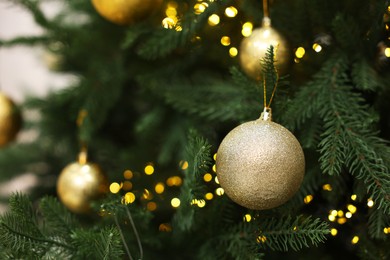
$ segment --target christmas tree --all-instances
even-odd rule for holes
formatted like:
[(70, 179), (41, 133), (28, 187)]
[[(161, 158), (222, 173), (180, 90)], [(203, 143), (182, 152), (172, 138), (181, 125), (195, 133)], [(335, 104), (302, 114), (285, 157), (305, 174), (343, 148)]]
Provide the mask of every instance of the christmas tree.
[[(390, 168), (390, 118), (388, 114), (390, 91), (390, 2), (386, 0), (370, 1), (347, 0), (221, 1), (178, 0), (174, 1), (147, 0), (93, 1), (75, 0), (63, 1), (63, 10), (51, 18), (42, 11), (43, 0), (8, 0), (29, 11), (45, 32), (38, 36), (27, 35), (0, 42), (2, 48), (18, 45), (41, 46), (57, 58), (56, 71), (76, 75), (78, 80), (66, 88), (43, 97), (29, 97), (18, 109), (24, 116), (21, 131), (35, 131), (36, 138), (27, 142), (12, 141), (19, 122), (13, 103), (1, 102), (12, 114), (0, 117), (3, 127), (0, 131), (5, 144), (0, 151), (1, 181), (32, 171), (42, 183), (28, 194), (16, 192), (8, 199), (9, 210), (0, 217), (0, 259), (312, 259), (316, 257), (322, 259), (389, 259)], [(263, 135), (261, 143), (245, 142), (240, 134), (237, 142), (246, 145), (228, 145), (234, 152), (217, 149), (235, 127), (257, 119), (254, 124), (277, 123), (296, 137), (303, 149), (304, 161), (299, 156), (300, 146), (290, 151), (291, 145), (280, 148), (286, 137), (275, 130)], [(277, 42), (252, 37), (261, 29), (265, 29)], [(285, 181), (293, 169), (298, 169), (292, 185)], [(263, 44), (262, 57), (250, 57)], [(280, 201), (270, 203), (267, 196)], [(272, 101), (272, 123), (269, 118)], [(244, 53), (252, 60), (243, 60)]]

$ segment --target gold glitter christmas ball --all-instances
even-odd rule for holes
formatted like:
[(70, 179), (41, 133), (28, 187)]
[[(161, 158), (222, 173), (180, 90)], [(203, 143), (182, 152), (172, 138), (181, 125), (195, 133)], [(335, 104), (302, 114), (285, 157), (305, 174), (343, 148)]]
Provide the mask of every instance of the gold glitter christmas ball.
[(271, 45), (274, 47), (275, 60), (275, 64), (279, 74), (283, 74), (286, 72), (290, 58), (290, 54), (288, 44), (286, 40), (278, 31), (271, 27), (270, 19), (265, 18), (261, 27), (254, 30), (250, 36), (242, 40), (239, 50), (239, 58), (241, 66), (245, 73), (252, 78), (258, 80), (261, 78), (262, 67), (260, 62), (266, 55), (267, 51)]
[(98, 165), (91, 163), (87, 163), (73, 162), (65, 167), (58, 178), (57, 185), (57, 193), (62, 203), (70, 210), (75, 213), (88, 213), (90, 210), (90, 203), (95, 200), (103, 196), (108, 190), (108, 182), (106, 177)]
[(0, 147), (4, 146), (15, 139), (21, 127), (21, 116), (14, 103), (12, 100), (2, 93), (0, 91)]
[(257, 120), (244, 123), (233, 129), (223, 140), (217, 152), (216, 167), (218, 179), (227, 196), (240, 205), (250, 209), (261, 210), (273, 208), (281, 205), (286, 202), (297, 192), (304, 177), (305, 163), (303, 151), (298, 141), (291, 132), (282, 126), (262, 117)]
[(98, 13), (109, 21), (119, 25), (128, 25), (140, 20), (148, 16), (158, 8), (161, 4), (163, 0), (92, 0), (92, 4)]

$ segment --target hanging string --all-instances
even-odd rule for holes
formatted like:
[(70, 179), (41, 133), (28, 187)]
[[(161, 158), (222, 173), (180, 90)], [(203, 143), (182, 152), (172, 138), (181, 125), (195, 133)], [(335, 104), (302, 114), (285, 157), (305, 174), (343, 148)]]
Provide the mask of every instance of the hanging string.
[(115, 223), (119, 231), (120, 235), (121, 238), (127, 254), (130, 260), (134, 260), (127, 245), (126, 241), (121, 228), (119, 224), (119, 222), (115, 213), (114, 217)]
[(277, 87), (279, 80), (279, 75), (276, 67), (274, 67), (276, 78), (272, 93), (268, 105), (267, 102), (267, 86), (265, 77), (262, 78), (264, 78), (263, 81), (264, 99), (264, 108), (270, 108), (272, 102), (275, 94), (276, 92)]
[(263, 16), (269, 18), (269, 11), (268, 4), (268, 0), (263, 0)]
[(127, 215), (129, 219), (134, 232), (134, 234), (135, 234), (139, 249), (140, 254), (140, 258), (139, 259), (143, 260), (143, 250), (142, 245), (138, 232), (136, 228), (130, 212), (128, 208), (129, 207), (125, 207)]

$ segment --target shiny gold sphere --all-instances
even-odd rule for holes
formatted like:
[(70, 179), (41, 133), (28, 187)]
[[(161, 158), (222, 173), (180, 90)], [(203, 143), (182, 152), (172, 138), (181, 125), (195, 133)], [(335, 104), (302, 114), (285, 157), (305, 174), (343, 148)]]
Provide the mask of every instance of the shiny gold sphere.
[(162, 0), (92, 0), (92, 4), (98, 13), (109, 21), (119, 25), (128, 25), (140, 20), (148, 16), (160, 7)]
[(255, 29), (249, 37), (243, 39), (240, 45), (239, 52), (239, 57), (241, 66), (245, 73), (253, 79), (260, 80), (262, 71), (261, 61), (266, 55), (267, 51), (271, 45), (274, 47), (275, 61), (275, 65), (277, 69), (279, 74), (284, 74), (287, 70), (290, 58), (290, 54), (288, 44), (284, 37), (276, 30), (272, 28), (270, 24), (265, 23), (259, 28)]
[(0, 147), (4, 146), (15, 139), (21, 127), (21, 118), (20, 114), (15, 105), (14, 102), (2, 93), (0, 91)]
[(250, 209), (261, 210), (273, 208), (281, 205), (286, 202), (297, 192), (304, 177), (305, 163), (303, 151), (298, 141), (290, 131), (278, 124), (268, 120), (259, 119), (257, 120), (244, 123), (233, 129), (223, 140), (217, 152), (216, 167), (218, 179), (221, 186), (229, 197), (235, 202)]
[(91, 163), (83, 163), (75, 162), (66, 166), (61, 173), (57, 182), (57, 193), (62, 203), (70, 210), (75, 213), (88, 213), (90, 210), (90, 203), (95, 200), (102, 197), (108, 190), (108, 182), (106, 177), (98, 165)]

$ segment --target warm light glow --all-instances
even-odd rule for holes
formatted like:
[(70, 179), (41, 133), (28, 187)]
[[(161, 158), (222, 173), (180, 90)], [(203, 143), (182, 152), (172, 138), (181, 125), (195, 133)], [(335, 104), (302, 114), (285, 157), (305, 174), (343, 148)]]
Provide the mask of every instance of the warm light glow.
[(177, 15), (177, 11), (175, 7), (171, 6), (168, 6), (166, 10), (165, 11), (166, 16), (169, 17), (173, 17)]
[(214, 180), (216, 184), (219, 184), (218, 175), (217, 177), (216, 175)]
[(314, 43), (312, 47), (314, 51), (318, 53), (319, 52), (322, 50), (322, 46), (317, 43)]
[(216, 189), (215, 192), (218, 196), (222, 196), (224, 193), (224, 189), (220, 187)]
[(212, 169), (215, 173), (216, 171), (216, 167), (215, 163), (212, 167)]
[(298, 47), (295, 53), (295, 56), (300, 59), (301, 57), (302, 59), (305, 54), (305, 49), (302, 47)]
[(229, 53), (230, 57), (236, 57), (238, 54), (238, 49), (234, 47), (232, 47), (229, 49)]
[(367, 206), (371, 208), (372, 207), (374, 206), (374, 202), (371, 198), (367, 200)]
[(227, 17), (231, 17), (231, 18), (236, 16), (238, 14), (238, 10), (233, 6), (229, 6), (231, 7), (227, 7), (225, 10), (225, 14)]
[(322, 187), (323, 190), (328, 191), (332, 191), (332, 188), (330, 184), (324, 184)]
[(128, 191), (132, 189), (133, 185), (130, 181), (124, 181), (123, 184), (123, 189), (124, 191)]
[(351, 200), (355, 201), (357, 199), (357, 195), (356, 194), (352, 194), (351, 196)]
[(343, 217), (344, 218), (340, 218), (337, 220), (338, 224), (342, 224), (341, 225), (345, 223), (346, 223), (347, 219)]
[(330, 232), (332, 236), (336, 236), (338, 232), (338, 230), (334, 228), (333, 227), (330, 231)]
[(217, 153), (216, 152), (213, 156), (213, 158), (216, 162), (217, 157)]
[(119, 192), (121, 188), (120, 184), (116, 182), (115, 182), (111, 183), (111, 184), (109, 188), (111, 193), (115, 194)]
[(336, 217), (337, 215), (337, 210), (334, 210), (330, 211), (330, 213), (331, 215)]
[(173, 177), (169, 177), (166, 182), (167, 185), (170, 186), (180, 186), (182, 184), (182, 180), (181, 177), (177, 176), (171, 176)]
[(210, 182), (212, 179), (212, 175), (210, 173), (206, 173), (203, 177), (204, 181), (206, 182)]
[(175, 20), (171, 17), (165, 17), (162, 21), (162, 26), (166, 29), (172, 29), (174, 28), (176, 24)]
[(253, 28), (253, 24), (251, 22), (247, 22), (243, 24), (241, 32), (244, 37), (247, 37), (251, 35), (252, 33)]
[(253, 219), (252, 218), (250, 214), (246, 214), (243, 219), (244, 219), (244, 222), (249, 222)]
[(163, 223), (159, 225), (159, 231), (166, 232), (171, 232), (172, 230), (172, 228), (170, 224), (167, 223)]
[(208, 6), (208, 4), (206, 3), (198, 3), (194, 5), (194, 10), (195, 14), (200, 14), (204, 12)]
[(153, 194), (147, 189), (144, 189), (142, 197), (147, 200), (151, 200), (153, 198)]
[(214, 26), (218, 25), (220, 21), (220, 17), (216, 14), (212, 14), (208, 19), (208, 23), (210, 26)]
[(201, 208), (205, 207), (206, 203), (206, 201), (202, 199), (201, 199), (197, 201), (197, 205), (200, 209)]
[(221, 39), (221, 44), (224, 46), (229, 46), (231, 42), (230, 39), (230, 37), (228, 36), (223, 36)]
[(352, 244), (357, 244), (359, 241), (359, 237), (358, 236), (354, 236), (351, 241)]
[(305, 204), (309, 204), (313, 199), (313, 195), (307, 195), (306, 197), (305, 195), (304, 202)]
[(347, 208), (352, 214), (356, 213), (357, 209), (354, 205), (350, 204), (349, 205), (348, 203)]
[(347, 212), (345, 215), (345, 217), (349, 219), (350, 218), (352, 217), (352, 213), (351, 212)]
[(144, 169), (145, 174), (148, 175), (152, 175), (154, 172), (154, 167), (151, 165), (147, 165)]
[(206, 193), (204, 197), (206, 198), (204, 199), (211, 200), (212, 200), (214, 196), (211, 192), (207, 193)]
[(189, 165), (187, 161), (181, 161), (179, 164), (182, 170), (186, 170), (187, 169)]
[(161, 194), (163, 193), (165, 189), (165, 185), (161, 182), (160, 182), (156, 184), (155, 187), (155, 191), (157, 194)]
[(386, 47), (388, 48), (385, 48), (384, 53), (386, 57), (390, 57), (390, 47)]
[(341, 210), (340, 209), (337, 213), (338, 218), (339, 217), (343, 217), (344, 216), (344, 212)]
[(390, 232), (390, 227), (385, 227), (384, 229), (384, 233), (387, 234), (389, 234)]
[(135, 197), (134, 193), (130, 192), (127, 192), (122, 199), (122, 204), (129, 204), (134, 202), (136, 197)]
[(385, 28), (386, 30), (390, 30), (389, 24), (388, 26), (386, 23)]
[(258, 236), (257, 238), (257, 242), (260, 243), (265, 243), (266, 241), (266, 237), (264, 236)]
[(328, 216), (329, 221), (334, 222), (336, 218), (335, 216), (331, 215)]
[(157, 204), (154, 202), (148, 202), (146, 206), (147, 210), (152, 211), (156, 210), (157, 208)]
[(180, 206), (180, 199), (178, 198), (173, 198), (171, 201), (171, 203), (172, 207), (176, 208)]
[(123, 174), (124, 178), (127, 179), (131, 179), (133, 176), (133, 172), (130, 170), (125, 170)]

